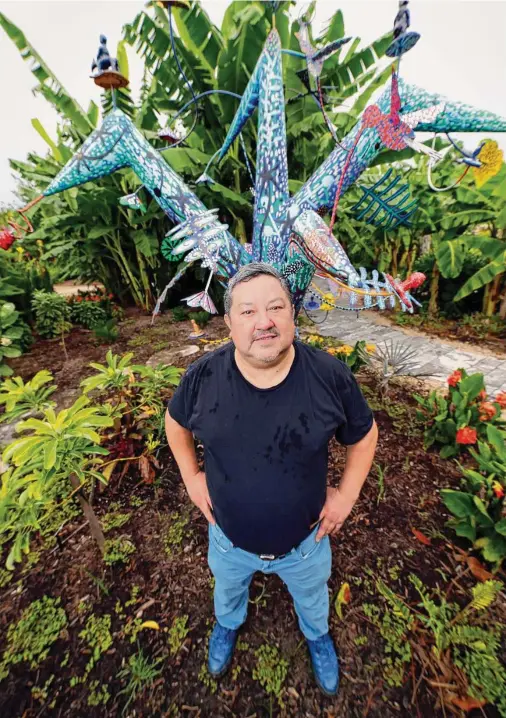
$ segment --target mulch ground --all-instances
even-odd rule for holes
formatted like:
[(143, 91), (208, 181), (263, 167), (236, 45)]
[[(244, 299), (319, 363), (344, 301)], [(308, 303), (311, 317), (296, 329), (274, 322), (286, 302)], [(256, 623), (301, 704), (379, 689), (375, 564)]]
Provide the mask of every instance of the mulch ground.
[[(425, 683), (420, 685), (413, 703), (413, 677), (408, 676), (402, 688), (388, 688), (382, 674), (383, 640), (362, 612), (362, 603), (374, 601), (373, 582), (380, 577), (394, 590), (404, 595), (410, 573), (416, 574), (428, 587), (448, 586), (453, 579), (460, 588), (475, 584), (458, 560), (460, 551), (451, 544), (438, 489), (459, 483), (457, 465), (423, 449), (421, 427), (415, 423), (411, 394), (401, 386), (394, 387), (387, 402), (378, 401), (374, 377), (364, 374), (358, 377), (375, 411), (381, 435), (374, 466), (361, 497), (339, 536), (332, 539), (333, 571), (330, 586), (332, 602), (343, 582), (351, 584), (351, 601), (340, 620), (332, 608), (331, 629), (340, 653), (342, 671), (341, 688), (337, 698), (324, 698), (313, 681), (305, 643), (299, 631), (291, 599), (278, 577), (258, 574), (253, 580), (249, 615), (230, 672), (215, 684), (204, 674), (207, 640), (213, 621), (211, 576), (207, 564), (207, 523), (190, 503), (168, 449), (159, 455), (161, 470), (153, 486), (144, 485), (133, 470), (118, 483), (115, 479), (94, 501), (98, 515), (110, 510), (132, 512), (129, 521), (112, 535), (130, 534), (137, 550), (124, 568), (104, 567), (86, 528), (72, 535), (83, 523), (81, 515), (67, 525), (60, 536), (60, 545), (41, 553), (38, 563), (27, 571), (18, 568), (13, 584), (0, 591), (0, 656), (3, 649), (7, 629), (32, 601), (46, 595), (60, 598), (69, 620), (68, 629), (53, 647), (47, 659), (36, 670), (19, 663), (0, 686), (0, 716), (34, 718), (45, 716), (120, 716), (127, 699), (119, 693), (126, 683), (116, 676), (139, 646), (151, 659), (162, 658), (160, 678), (131, 705), (125, 715), (260, 718), (272, 715), (331, 718), (336, 716), (383, 718), (411, 716), (442, 718), (446, 715)], [(90, 333), (76, 332), (66, 341), (69, 358), (66, 363), (58, 342), (39, 342), (30, 353), (12, 362), (13, 368), (27, 378), (42, 367), (54, 371), (59, 401), (66, 403), (81, 379), (91, 372), (88, 361), (103, 361), (108, 347), (95, 346)], [(112, 615), (113, 646), (101, 658), (84, 684), (70, 686), (71, 677), (82, 676), (89, 656), (78, 635), (87, 620), (82, 601), (98, 616)], [(281, 706), (253, 677), (257, 650), (263, 643), (276, 646), (289, 665)], [(151, 318), (132, 314), (112, 350), (117, 353), (133, 349), (137, 363), (146, 360), (163, 337), (133, 348), (127, 343), (147, 330)], [(189, 322), (177, 324), (164, 315), (155, 327), (166, 329), (166, 342), (171, 348), (188, 343)], [(167, 631), (175, 619), (187, 616), (189, 632), (179, 650), (171, 655)], [(125, 625), (136, 616), (157, 621), (161, 631), (143, 629), (132, 643), (125, 635)], [(345, 449), (333, 443), (330, 454), (329, 483), (336, 486), (345, 461)], [(88, 706), (89, 684), (95, 679), (108, 686), (111, 697), (106, 706)], [(183, 518), (190, 519), (168, 554), (165, 549), (168, 528)], [(208, 324), (208, 339), (227, 335), (220, 318)], [(30, 689), (43, 686), (54, 675), (46, 700), (35, 700)], [(118, 612), (118, 600), (125, 605), (135, 585), (140, 589), (134, 604)], [(183, 366), (201, 354), (176, 362)]]

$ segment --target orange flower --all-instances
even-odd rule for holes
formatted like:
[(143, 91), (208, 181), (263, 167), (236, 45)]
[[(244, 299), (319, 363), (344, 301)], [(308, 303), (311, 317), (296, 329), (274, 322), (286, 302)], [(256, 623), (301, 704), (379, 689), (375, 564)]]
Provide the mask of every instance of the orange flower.
[(499, 404), (502, 409), (506, 409), (506, 391), (503, 391), (496, 395), (494, 401)]
[(450, 386), (455, 387), (460, 381), (462, 377), (462, 371), (458, 369), (452, 373), (449, 378), (448, 376), (447, 382)]
[(480, 392), (477, 398), (480, 400), (485, 400), (487, 396), (487, 393), (485, 389), (481, 391)]
[(477, 440), (477, 433), (476, 429), (467, 426), (458, 430), (456, 434), (456, 442), (459, 444), (466, 445), (475, 444)]
[(479, 419), (482, 421), (487, 421), (493, 418), (496, 414), (496, 410), (493, 404), (489, 402), (482, 402), (479, 406), (479, 413), (480, 411)]

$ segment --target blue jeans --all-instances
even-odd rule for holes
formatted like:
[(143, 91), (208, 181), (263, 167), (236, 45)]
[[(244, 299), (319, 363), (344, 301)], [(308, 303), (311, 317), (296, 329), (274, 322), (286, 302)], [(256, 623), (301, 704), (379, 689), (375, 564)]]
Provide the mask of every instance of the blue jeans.
[(215, 615), (221, 625), (230, 629), (236, 629), (244, 623), (247, 614), (249, 591), (249, 586), (254, 573), (258, 571), (268, 574), (275, 573), (282, 579), (292, 596), (301, 631), (308, 640), (315, 640), (328, 632), (329, 604), (329, 596), (327, 584), (331, 570), (331, 552), (329, 538), (325, 537), (317, 543), (315, 539), (318, 527), (301, 543), (283, 558), (271, 560), (263, 560), (257, 555), (235, 547), (218, 526), (209, 525), (209, 543), (208, 562), (215, 579), (214, 599)]

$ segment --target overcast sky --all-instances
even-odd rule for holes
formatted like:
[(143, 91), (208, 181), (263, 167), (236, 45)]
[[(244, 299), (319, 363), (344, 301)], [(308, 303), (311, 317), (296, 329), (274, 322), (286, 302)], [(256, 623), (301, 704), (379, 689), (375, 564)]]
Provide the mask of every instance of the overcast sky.
[[(412, 28), (421, 33), (422, 38), (416, 47), (403, 58), (401, 73), (406, 80), (447, 96), (506, 116), (506, 0), (411, 0)], [(124, 24), (131, 21), (145, 4), (134, 0), (0, 0), (0, 11), (22, 29), (28, 39), (59, 79), (68, 92), (86, 108), (92, 98), (99, 105), (100, 91), (89, 78), (91, 61), (97, 51), (100, 32), (109, 38), (109, 48), (114, 52)], [(57, 115), (43, 98), (33, 96), (31, 90), (37, 82), (11, 41), (0, 28), (0, 75), (2, 79), (2, 108), (0, 116), (0, 204), (19, 205), (13, 194), (15, 186), (8, 163), (9, 158), (24, 159), (28, 151), (47, 152), (47, 146), (31, 125), (31, 118), (38, 118), (54, 139)], [(317, 0), (314, 25), (317, 32), (339, 7), (343, 10), (347, 34), (361, 37), (365, 45), (391, 28), (398, 4), (397, 0)], [(131, 49), (129, 53), (131, 86), (136, 99), (143, 64)], [(229, 0), (202, 0), (213, 22), (220, 24)], [(480, 136), (468, 136), (467, 145), (474, 147)], [(506, 134), (495, 136), (506, 151)], [(302, 8), (309, 3), (297, 3)]]

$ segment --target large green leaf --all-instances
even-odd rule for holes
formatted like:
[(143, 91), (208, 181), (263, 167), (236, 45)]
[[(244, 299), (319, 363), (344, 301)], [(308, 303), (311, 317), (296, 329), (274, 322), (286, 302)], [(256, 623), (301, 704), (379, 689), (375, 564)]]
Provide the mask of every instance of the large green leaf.
[(34, 90), (41, 93), (50, 100), (57, 111), (67, 117), (78, 126), (79, 130), (88, 134), (93, 128), (85, 111), (80, 106), (77, 101), (70, 96), (61, 83), (26, 38), (23, 32), (0, 11), (0, 25), (19, 50), (22, 57), (25, 61), (29, 62), (31, 71), (37, 80), (39, 84)]
[(436, 257), (438, 265), (442, 275), (447, 278), (455, 278), (461, 273), (465, 255), (461, 239), (457, 239), (450, 241), (443, 241), (438, 244), (436, 251)]
[(51, 149), (53, 156), (58, 163), (63, 163), (63, 158), (61, 153), (58, 147), (50, 137), (40, 121), (36, 118), (31, 119), (31, 123), (34, 128)]
[(496, 278), (494, 277), (505, 272), (506, 270), (506, 249), (497, 260), (491, 262), (480, 269), (466, 281), (454, 297), (454, 301), (458, 301), (464, 298), (473, 292), (478, 290)]
[(474, 499), (473, 495), (462, 492), (449, 489), (444, 489), (440, 492), (445, 505), (452, 514), (458, 518), (463, 519), (473, 515), (475, 512)]
[(159, 252), (159, 245), (158, 240), (154, 235), (143, 230), (137, 230), (133, 235), (135, 245), (139, 252), (148, 258), (158, 256)]

